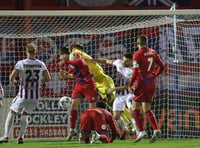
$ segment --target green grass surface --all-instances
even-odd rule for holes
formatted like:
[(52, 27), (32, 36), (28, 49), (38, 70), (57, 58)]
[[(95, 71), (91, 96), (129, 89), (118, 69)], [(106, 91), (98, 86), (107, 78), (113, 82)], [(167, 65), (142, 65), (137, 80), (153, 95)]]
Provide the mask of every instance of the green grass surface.
[(137, 143), (134, 143), (133, 140), (126, 140), (124, 141), (116, 140), (112, 143), (108, 144), (102, 144), (102, 143), (98, 141), (97, 143), (93, 144), (79, 144), (79, 142), (77, 141), (69, 141), (71, 142), (63, 141), (49, 141), (51, 140), (45, 141), (37, 141), (31, 140), (33, 141), (27, 140), (26, 139), (24, 144), (16, 144), (16, 141), (9, 141), (9, 143), (6, 143), (0, 144), (0, 148), (135, 148), (133, 147), (138, 148), (200, 148), (200, 139), (193, 139), (169, 140), (159, 140), (154, 143), (151, 143), (151, 145), (147, 139), (145, 139), (141, 141)]

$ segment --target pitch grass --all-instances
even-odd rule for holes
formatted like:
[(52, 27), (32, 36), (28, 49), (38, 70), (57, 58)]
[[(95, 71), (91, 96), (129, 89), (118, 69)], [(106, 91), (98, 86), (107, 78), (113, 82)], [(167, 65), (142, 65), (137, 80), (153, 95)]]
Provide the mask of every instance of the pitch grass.
[(51, 140), (45, 141), (37, 141), (31, 140), (33, 141), (27, 140), (26, 139), (24, 144), (16, 144), (16, 141), (13, 140), (8, 143), (6, 143), (0, 144), (0, 148), (135, 148), (133, 147), (138, 148), (200, 148), (200, 139), (183, 139), (179, 140), (171, 139), (167, 140), (163, 139), (150, 144), (148, 140), (146, 139), (143, 140), (137, 143), (134, 143), (133, 140), (126, 140), (124, 141), (116, 140), (112, 143), (108, 144), (102, 144), (102, 143), (98, 141), (97, 143), (93, 144), (79, 144), (79, 142), (77, 141), (69, 141), (71, 142), (63, 141), (49, 141)]

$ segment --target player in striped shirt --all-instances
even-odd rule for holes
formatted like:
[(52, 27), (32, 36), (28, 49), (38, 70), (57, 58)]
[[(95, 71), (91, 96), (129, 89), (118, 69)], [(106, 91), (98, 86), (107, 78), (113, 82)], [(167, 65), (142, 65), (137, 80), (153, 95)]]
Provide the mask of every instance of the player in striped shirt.
[[(138, 131), (134, 120), (131, 116), (132, 109), (132, 100), (134, 96), (134, 95), (129, 93), (128, 90), (128, 84), (131, 78), (133, 70), (132, 63), (132, 54), (128, 53), (126, 55), (125, 53), (122, 59), (113, 60), (103, 59), (91, 59), (90, 62), (96, 62), (104, 64), (107, 64), (115, 66), (117, 70), (116, 77), (116, 86), (118, 87), (113, 87), (108, 89), (108, 92), (111, 92), (116, 91), (117, 94), (113, 104), (113, 116), (121, 130), (122, 130), (121, 137), (120, 139), (125, 139), (125, 138), (127, 131), (127, 127), (124, 122), (122, 118), (119, 116), (123, 115), (124, 116), (123, 112), (126, 112), (126, 114), (125, 114), (131, 122), (133, 126), (137, 133)], [(124, 107), (127, 106), (130, 111), (126, 111), (128, 110)]]
[(17, 63), (9, 78), (10, 84), (10, 86), (13, 86), (16, 82), (15, 78), (19, 75), (19, 82), (20, 84), (18, 93), (11, 104), (9, 113), (8, 113), (5, 125), (5, 131), (4, 135), (5, 136), (0, 139), (0, 143), (7, 142), (8, 142), (9, 133), (10, 131), (15, 113), (21, 113), (20, 129), (19, 136), (17, 140), (19, 144), (23, 143), (23, 139), (24, 133), (28, 125), (28, 115), (31, 114), (36, 105), (37, 101), (40, 97), (40, 85), (42, 81), (46, 82), (51, 80), (51, 77), (49, 73), (45, 64), (41, 61), (35, 58), (36, 52), (36, 46), (32, 43), (31, 43), (26, 46), (26, 50), (27, 58), (19, 61)]
[[(151, 142), (153, 142), (161, 135), (154, 112), (152, 112), (151, 107), (152, 99), (155, 93), (156, 87), (156, 77), (163, 72), (164, 68), (164, 65), (156, 51), (147, 47), (147, 43), (148, 39), (145, 35), (141, 35), (137, 40), (138, 51), (135, 52), (133, 56), (133, 73), (129, 84), (129, 88), (128, 88), (130, 93), (134, 93), (133, 103), (132, 105), (133, 109), (132, 113), (140, 132), (139, 131), (139, 135), (136, 139), (135, 142), (139, 142), (142, 138), (147, 136), (147, 133), (145, 132), (143, 123), (141, 120), (140, 106), (142, 105), (143, 112), (145, 113), (151, 126), (153, 127), (154, 133), (150, 141)], [(135, 82), (135, 88), (134, 92), (131, 88), (134, 82)], [(156, 66), (158, 66), (157, 70), (156, 71)]]

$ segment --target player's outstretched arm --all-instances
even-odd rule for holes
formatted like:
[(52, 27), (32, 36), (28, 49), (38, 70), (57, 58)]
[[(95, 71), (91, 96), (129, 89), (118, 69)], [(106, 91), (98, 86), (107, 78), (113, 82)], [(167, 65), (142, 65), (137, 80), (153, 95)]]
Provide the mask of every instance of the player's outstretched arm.
[(94, 62), (98, 63), (111, 65), (113, 61), (114, 60), (102, 59), (85, 59), (86, 62)]
[(114, 87), (116, 88), (110, 88), (107, 90), (107, 94), (109, 94), (113, 92), (114, 91), (122, 91), (128, 89), (128, 85), (123, 85), (125, 86)]

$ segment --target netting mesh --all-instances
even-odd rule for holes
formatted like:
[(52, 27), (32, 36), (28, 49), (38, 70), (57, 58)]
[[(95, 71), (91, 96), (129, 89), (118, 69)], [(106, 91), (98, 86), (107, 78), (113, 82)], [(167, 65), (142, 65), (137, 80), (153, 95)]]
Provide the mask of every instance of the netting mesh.
[[(40, 17), (41, 16), (29, 17), (20, 16), (18, 17), (0, 17), (0, 33), (1, 31), (0, 37), (17, 38), (31, 38), (36, 37), (57, 36), (71, 34), (99, 34), (111, 32), (116, 32), (133, 29), (138, 28), (143, 28), (162, 25), (169, 24), (173, 23), (173, 18), (170, 16), (112, 16), (89, 16), (69, 17), (59, 16), (61, 17), (56, 16)], [(198, 21), (200, 17), (196, 16), (180, 16), (177, 18), (177, 22), (181, 22), (192, 21)]]
[[(84, 51), (93, 57), (100, 58), (117, 59), (122, 57), (124, 53), (130, 52), (134, 53), (136, 50), (136, 40), (139, 35), (144, 34), (148, 36), (149, 40), (149, 47), (156, 50), (166, 65), (165, 73), (158, 78), (158, 83), (156, 93), (152, 107), (155, 112), (164, 138), (169, 138), (173, 137), (180, 138), (199, 138), (200, 120), (199, 113), (200, 99), (199, 95), (200, 89), (200, 57), (199, 59), (200, 51), (200, 15), (177, 15), (177, 28), (174, 30), (173, 25), (174, 20), (172, 16), (168, 15), (164, 16), (148, 16), (70, 16), (33, 16), (29, 17), (19, 16), (0, 17), (0, 27), (1, 75), (0, 79), (5, 90), (5, 94), (8, 99), (4, 99), (4, 106), (1, 111), (0, 118), (1, 122), (0, 126), (1, 136), (3, 133), (5, 118), (11, 101), (18, 91), (18, 86), (9, 87), (9, 75), (14, 66), (17, 61), (26, 57), (24, 50), (27, 43), (32, 42), (36, 44), (38, 49), (37, 58), (45, 62), (51, 74), (53, 80), (43, 85), (41, 91), (42, 100), (39, 102), (34, 114), (30, 116), (29, 120), (30, 126), (26, 134), (27, 138), (53, 138), (64, 137), (68, 134), (66, 127), (68, 116), (66, 116), (67, 110), (62, 110), (57, 104), (59, 98), (64, 95), (71, 96), (73, 88), (74, 82), (70, 80), (60, 80), (58, 74), (59, 70), (65, 68), (58, 66), (58, 49), (67, 44), (70, 48), (75, 44), (80, 43), (84, 45)], [(110, 75), (115, 80), (115, 67), (102, 65), (106, 74)], [(19, 115), (14, 122), (14, 127), (11, 133), (11, 137), (17, 137), (19, 122), (18, 123)], [(79, 116), (87, 107), (87, 101), (81, 104)], [(144, 118), (149, 137), (152, 135), (151, 128)], [(176, 32), (176, 52), (174, 52), (174, 31)], [(80, 123), (77, 123), (77, 130), (79, 129)], [(175, 59), (175, 53), (178, 58)]]

